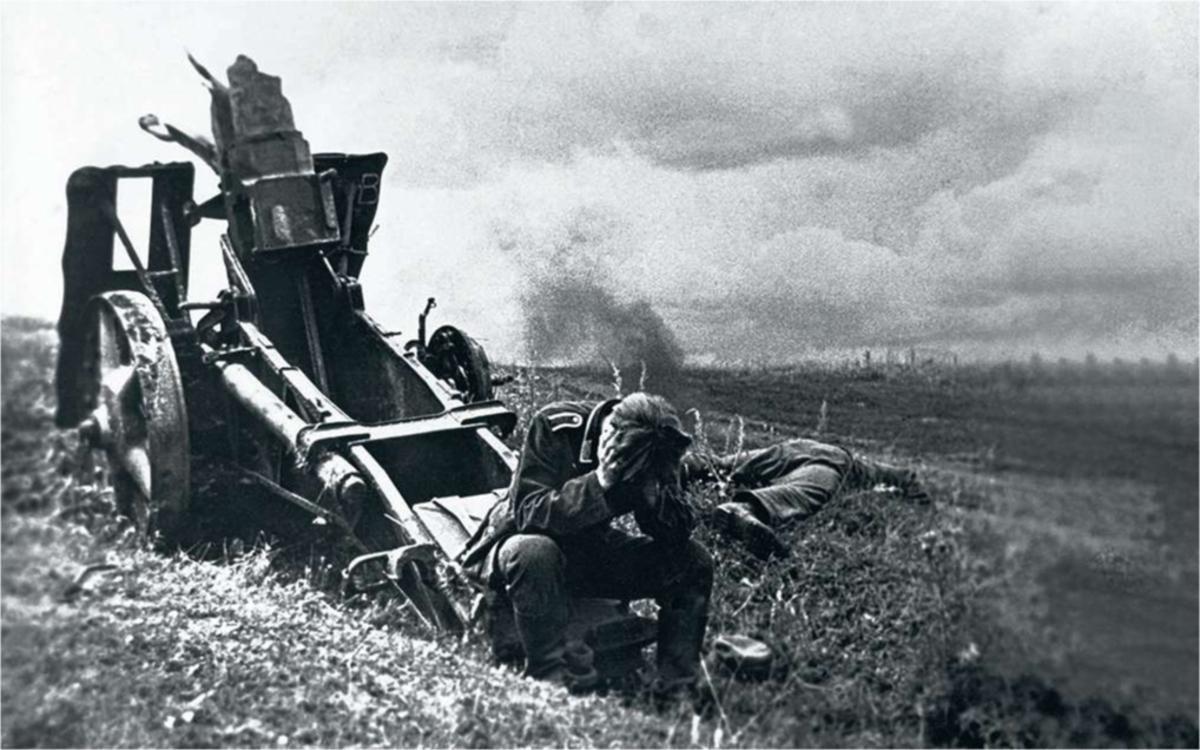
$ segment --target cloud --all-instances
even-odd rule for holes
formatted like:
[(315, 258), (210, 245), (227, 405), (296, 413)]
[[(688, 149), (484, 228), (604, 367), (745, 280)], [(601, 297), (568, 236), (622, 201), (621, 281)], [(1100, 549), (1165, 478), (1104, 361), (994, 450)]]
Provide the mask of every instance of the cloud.
[[(62, 230), (45, 196), (60, 197), (68, 165), (173, 158), (131, 127), (147, 109), (187, 126), (203, 126), (205, 100), (176, 48), (185, 44), (218, 70), (243, 51), (283, 80), (301, 128), (316, 150), (386, 150), (392, 155), (366, 280), (369, 307), (400, 326), (412, 320), (427, 295), (440, 297), (438, 315), (462, 323), (503, 359), (523, 354), (522, 297), (536, 291), (533, 279), (554, 273), (567, 246), (619, 306), (648, 301), (692, 356), (788, 359), (816, 348), (925, 344), (991, 353), (1028, 350), (1162, 353), (1194, 349), (1197, 332), (1197, 10), (1188, 4), (816, 4), (411, 5), (311, 6), (301, 19), (265, 6), (185, 6), (180, 19), (154, 6), (32, 10), (5, 30), (5, 101), (29, 102), (18, 119), (4, 118), (6, 175), (22, 175), (23, 192), (6, 179), (5, 208), (30, 220), (5, 226), (5, 269), (42, 262), (10, 251)], [(163, 30), (144, 55), (115, 54), (147, 23)], [(31, 41), (79, 48), (48, 68)], [(101, 96), (103, 81), (134, 81)], [(6, 281), (6, 303), (21, 291)]]
[[(901, 146), (966, 118), (1000, 127), (1024, 123), (1044, 128), (1050, 111), (1089, 91), (1080, 85), (1048, 87), (1025, 73), (1030, 65), (1013, 64), (1008, 52), (1030, 32), (1030, 13), (1006, 6), (894, 8), (882, 5), (756, 5), (736, 9), (712, 5), (615, 6), (582, 9), (571, 5), (523, 10), (507, 17), (503, 42), (489, 36), (474, 72), (448, 95), (481, 151), (561, 161), (580, 149), (606, 149), (616, 139), (656, 162), (682, 168), (729, 168), (776, 159)], [(1061, 36), (1070, 29), (1071, 18), (1047, 23)]]

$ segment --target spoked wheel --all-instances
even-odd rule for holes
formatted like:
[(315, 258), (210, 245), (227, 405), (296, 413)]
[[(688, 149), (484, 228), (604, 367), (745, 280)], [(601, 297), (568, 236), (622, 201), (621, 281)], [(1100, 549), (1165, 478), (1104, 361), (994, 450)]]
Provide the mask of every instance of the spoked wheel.
[(181, 377), (166, 326), (150, 299), (137, 292), (117, 291), (100, 294), (91, 300), (87, 315), (87, 336), (79, 381), (83, 400), (92, 411), (80, 427), (107, 456), (118, 509), (135, 523), (140, 533), (150, 540), (159, 534), (167, 543), (180, 539), (189, 503), (190, 481), (188, 424)]
[(459, 329), (452, 326), (442, 326), (436, 330), (430, 338), (426, 348), (425, 366), (438, 377), (449, 382), (466, 397), (467, 403), (492, 399), (493, 395), (489, 361), (483, 347), (471, 337)]

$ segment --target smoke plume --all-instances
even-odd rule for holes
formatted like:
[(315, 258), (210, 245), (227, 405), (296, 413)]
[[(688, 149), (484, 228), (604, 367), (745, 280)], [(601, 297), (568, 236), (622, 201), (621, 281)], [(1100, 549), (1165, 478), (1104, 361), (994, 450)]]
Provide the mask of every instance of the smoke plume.
[(612, 293), (589, 279), (547, 276), (541, 278), (522, 296), (525, 313), (524, 333), (531, 360), (542, 363), (559, 362), (594, 364), (609, 363), (619, 368), (625, 383), (639, 383), (643, 365), (646, 373), (646, 388), (664, 394), (677, 377), (683, 361), (683, 352), (674, 335), (648, 301), (643, 299), (627, 303), (617, 302)]
[(674, 334), (648, 300), (642, 297), (620, 298), (618, 290), (629, 290), (632, 285), (619, 283), (608, 262), (628, 238), (622, 235), (622, 223), (601, 208), (587, 207), (568, 213), (564, 220), (531, 232), (528, 226), (499, 229), (500, 249), (515, 260), (523, 270), (520, 286), (523, 336), (527, 359), (533, 363), (611, 365), (620, 369), (623, 382), (634, 387), (644, 378), (646, 388), (661, 393), (668, 391), (683, 365), (684, 353)]

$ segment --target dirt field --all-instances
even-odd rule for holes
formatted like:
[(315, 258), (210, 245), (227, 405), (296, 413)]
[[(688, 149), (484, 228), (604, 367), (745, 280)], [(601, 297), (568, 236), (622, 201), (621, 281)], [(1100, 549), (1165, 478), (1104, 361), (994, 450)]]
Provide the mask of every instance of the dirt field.
[[(1008, 670), (1036, 669), (1077, 695), (1128, 696), (1147, 706), (1195, 716), (1197, 708), (1198, 576), (1197, 383), (1195, 365), (1060, 365), (816, 367), (690, 370), (671, 389), (680, 408), (698, 410), (722, 428), (741, 416), (751, 445), (781, 437), (822, 435), (833, 442), (921, 467), (947, 503), (947, 512), (967, 525), (998, 582), (988, 603), (1008, 631), (1023, 636), (1019, 652), (993, 655)], [(603, 392), (603, 378), (569, 370), (562, 375), (564, 393)]]
[[(701, 528), (719, 563), (709, 632), (756, 632), (782, 645), (792, 666), (785, 678), (754, 685), (710, 674), (718, 706), (704, 718), (680, 709), (657, 713), (633, 694), (571, 698), (494, 665), (478, 641), (446, 641), (423, 631), (398, 600), (339, 597), (322, 551), (299, 544), (229, 541), (204, 550), (166, 555), (143, 549), (111, 511), (111, 492), (83, 464), (73, 435), (51, 429), (54, 332), (44, 326), (9, 319), (3, 328), (3, 548), (0, 713), (3, 746), (783, 746), (1145, 745), (1194, 746), (1197, 742), (1197, 389), (1195, 368), (1032, 370), (1028, 368), (689, 370), (670, 389), (708, 447), (749, 446), (790, 435), (816, 435), (922, 469), (933, 493), (933, 507), (905, 505), (882, 493), (849, 495), (786, 536), (797, 553), (791, 561), (763, 565)], [(519, 370), (504, 396), (522, 415), (548, 399), (610, 394), (609, 377), (584, 372)], [(707, 489), (691, 498), (703, 512), (721, 498)]]
[[(1004, 547), (1004, 561), (1019, 585), (1040, 588), (1030, 623), (1051, 628), (1053, 635), (1031, 645), (1036, 653), (1061, 660), (1062, 674), (1082, 689), (1095, 685), (1138, 684), (1175, 709), (1195, 712), (1197, 703), (1197, 386), (1193, 367), (1098, 368), (1018, 365), (994, 368), (932, 368), (928, 370), (787, 370), (753, 373), (691, 372), (679, 399), (778, 425), (779, 430), (809, 431), (818, 423), (822, 401), (826, 403), (828, 432), (844, 442), (926, 464), (930, 473), (957, 490), (956, 511)], [(1021, 611), (1021, 601), (1007, 605)]]

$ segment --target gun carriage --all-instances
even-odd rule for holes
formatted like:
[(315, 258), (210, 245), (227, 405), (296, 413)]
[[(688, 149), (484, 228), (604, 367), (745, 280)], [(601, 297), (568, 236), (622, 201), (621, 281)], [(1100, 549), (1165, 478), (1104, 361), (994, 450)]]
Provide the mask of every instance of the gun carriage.
[[(386, 154), (313, 153), (296, 126), (279, 78), (261, 73), (250, 59), (239, 55), (224, 84), (193, 60), (210, 90), (213, 140), (190, 135), (147, 114), (140, 123), (152, 135), (187, 147), (219, 175), (218, 195), (195, 202), (192, 162), (78, 169), (67, 182), (68, 228), (63, 260), (64, 298), (58, 326), (57, 422), (74, 427), (107, 456), (118, 506), (146, 536), (174, 544), (189, 543), (202, 529), (201, 489), (219, 478), (231, 478), (245, 495), (284, 501), (339, 535), (356, 555), (345, 572), (371, 569), (400, 590), (425, 622), (440, 630), (460, 630), (470, 622), (469, 607), (446, 581), (455, 571), (454, 558), (512, 478), (517, 458), (504, 442), (517, 417), (497, 399), (485, 349), (459, 329), (444, 325), (426, 337), (425, 323), (434, 301), (429, 299), (411, 341), (380, 325), (366, 312), (360, 280), (382, 187)], [(653, 626), (617, 603), (580, 602), (576, 632), (587, 633), (613, 675), (630, 667), (653, 636)], [(219, 248), (228, 283), (214, 301), (188, 298), (192, 231), (201, 221), (225, 221)], [(151, 182), (149, 246), (141, 257), (116, 211), (121, 186), (134, 179)], [(133, 270), (113, 270), (117, 245), (128, 257)], [(514, 645), (501, 626), (494, 640)]]

